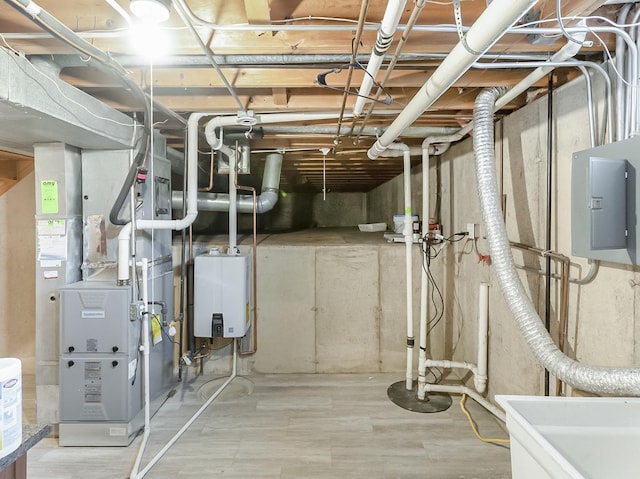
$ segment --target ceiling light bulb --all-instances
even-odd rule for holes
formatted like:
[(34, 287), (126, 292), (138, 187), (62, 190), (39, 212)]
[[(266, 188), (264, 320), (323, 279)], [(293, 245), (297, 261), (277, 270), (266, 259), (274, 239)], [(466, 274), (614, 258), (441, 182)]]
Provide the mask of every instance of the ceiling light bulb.
[(166, 21), (170, 15), (171, 0), (131, 0), (130, 7), (131, 12), (139, 19), (146, 22), (158, 23)]

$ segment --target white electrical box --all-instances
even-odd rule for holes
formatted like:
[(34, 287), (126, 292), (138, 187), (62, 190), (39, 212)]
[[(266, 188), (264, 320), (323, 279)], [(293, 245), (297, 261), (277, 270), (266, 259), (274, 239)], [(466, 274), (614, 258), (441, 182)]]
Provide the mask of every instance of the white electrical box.
[(199, 337), (241, 337), (245, 335), (250, 326), (251, 294), (250, 269), (250, 255), (225, 255), (216, 250), (196, 257), (194, 267), (194, 336)]

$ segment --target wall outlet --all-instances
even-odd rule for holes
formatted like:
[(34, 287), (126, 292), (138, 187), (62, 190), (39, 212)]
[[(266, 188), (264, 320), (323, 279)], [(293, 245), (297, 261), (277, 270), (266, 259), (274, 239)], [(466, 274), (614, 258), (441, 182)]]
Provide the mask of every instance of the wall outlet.
[(479, 238), (480, 228), (480, 224), (468, 223), (467, 226), (467, 231), (468, 237), (472, 239), (476, 239)]

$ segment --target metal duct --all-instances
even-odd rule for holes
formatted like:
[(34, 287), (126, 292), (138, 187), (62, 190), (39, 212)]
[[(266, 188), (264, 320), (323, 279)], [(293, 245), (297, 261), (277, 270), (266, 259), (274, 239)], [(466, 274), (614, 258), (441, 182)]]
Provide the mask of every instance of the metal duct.
[[(278, 201), (279, 184), (283, 157), (282, 153), (272, 153), (267, 155), (261, 190), (261, 194), (257, 197), (256, 208), (257, 213), (264, 213), (271, 210)], [(229, 211), (230, 203), (230, 199), (229, 194), (223, 193), (198, 193), (197, 202), (197, 209), (200, 211), (208, 211), (225, 212)], [(252, 213), (253, 209), (253, 195), (238, 195), (236, 203), (238, 213)], [(172, 205), (173, 209), (182, 209), (183, 203), (183, 196), (181, 191), (174, 191), (172, 194)]]
[(517, 273), (513, 260), (500, 205), (494, 162), (494, 136), (493, 113), (495, 101), (505, 90), (496, 88), (492, 88), (482, 91), (476, 101), (474, 111), (474, 130), (473, 143), (476, 166), (477, 184), (482, 215), (487, 231), (491, 257), (503, 296), (520, 329), (524, 338), (539, 362), (553, 375), (575, 388), (598, 394), (629, 396), (640, 396), (640, 368), (605, 367), (584, 365), (566, 356), (559, 350), (546, 330), (531, 301), (528, 297)]

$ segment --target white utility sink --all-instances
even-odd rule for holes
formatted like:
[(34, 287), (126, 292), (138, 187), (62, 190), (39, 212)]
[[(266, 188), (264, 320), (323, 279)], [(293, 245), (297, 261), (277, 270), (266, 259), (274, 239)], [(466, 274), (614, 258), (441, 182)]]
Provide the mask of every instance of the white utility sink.
[(574, 479), (623, 479), (640, 477), (640, 398), (593, 398), (522, 396), (496, 396), (496, 400), (506, 411), (511, 444), (512, 478), (519, 479), (569, 478)]

